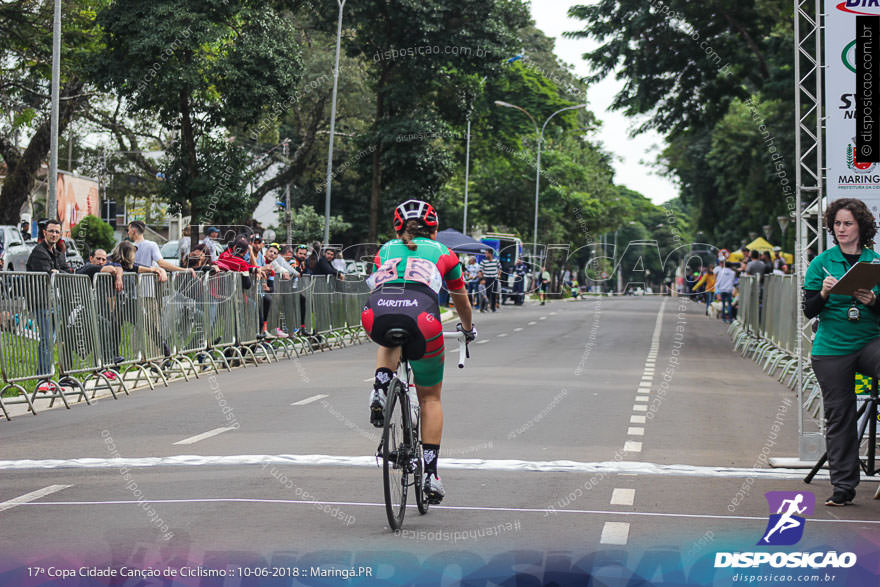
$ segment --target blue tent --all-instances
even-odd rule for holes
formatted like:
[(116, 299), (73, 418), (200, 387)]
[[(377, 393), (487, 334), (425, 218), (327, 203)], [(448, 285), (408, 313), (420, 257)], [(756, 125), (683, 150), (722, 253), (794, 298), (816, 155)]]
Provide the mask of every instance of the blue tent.
[(479, 254), (486, 250), (488, 246), (460, 232), (450, 228), (437, 232), (436, 240), (447, 246), (451, 250), (457, 253), (464, 253)]

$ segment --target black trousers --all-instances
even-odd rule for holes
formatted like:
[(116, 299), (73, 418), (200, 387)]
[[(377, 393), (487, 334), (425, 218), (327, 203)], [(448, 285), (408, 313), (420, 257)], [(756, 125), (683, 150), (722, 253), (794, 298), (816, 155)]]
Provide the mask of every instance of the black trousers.
[(830, 477), (833, 486), (853, 493), (860, 479), (859, 444), (856, 413), (855, 376), (856, 372), (872, 377), (880, 377), (880, 338), (875, 338), (858, 351), (845, 355), (821, 355), (812, 357), (812, 365), (822, 392), (826, 431), (826, 444)]
[(486, 287), (489, 303), (489, 308), (494, 311), (497, 307), (498, 303), (498, 282), (497, 278), (486, 278)]

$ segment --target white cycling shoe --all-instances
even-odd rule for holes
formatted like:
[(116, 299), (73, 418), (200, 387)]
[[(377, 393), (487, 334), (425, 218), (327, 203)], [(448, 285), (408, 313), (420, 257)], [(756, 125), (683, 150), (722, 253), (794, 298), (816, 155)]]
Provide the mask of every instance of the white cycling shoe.
[(445, 496), (445, 491), (442, 482), (438, 476), (427, 473), (426, 472), (424, 480), (424, 492), (427, 502), (432, 505), (436, 505), (442, 502), (442, 501)]

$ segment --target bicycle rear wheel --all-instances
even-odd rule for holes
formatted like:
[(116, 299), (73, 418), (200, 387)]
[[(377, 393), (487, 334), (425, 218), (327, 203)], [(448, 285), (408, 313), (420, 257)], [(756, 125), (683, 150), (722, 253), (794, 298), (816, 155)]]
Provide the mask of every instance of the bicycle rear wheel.
[(383, 469), (384, 491), (387, 519), (392, 530), (399, 530), (404, 518), (414, 450), (412, 444), (412, 429), (407, 398), (402, 382), (396, 377), (390, 382), (387, 394), (383, 435)]

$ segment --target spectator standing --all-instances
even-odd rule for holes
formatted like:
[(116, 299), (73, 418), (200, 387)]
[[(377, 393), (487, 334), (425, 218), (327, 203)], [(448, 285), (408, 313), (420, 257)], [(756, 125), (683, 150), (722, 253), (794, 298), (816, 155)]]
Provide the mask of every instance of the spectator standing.
[[(71, 273), (65, 259), (65, 245), (61, 237), (61, 225), (59, 221), (54, 219), (50, 219), (39, 227), (40, 232), (37, 245), (31, 252), (26, 264), (27, 272), (54, 273)], [(38, 357), (40, 373), (47, 374), (53, 372), (54, 362), (53, 350), (55, 338), (54, 318), (52, 310), (48, 302), (48, 292), (27, 292), (32, 296), (31, 300), (36, 317), (39, 332)], [(38, 387), (38, 391), (45, 392), (54, 391), (54, 383), (43, 383)]]
[(710, 264), (708, 270), (704, 271), (696, 285), (697, 290), (701, 288), (704, 293), (705, 303), (705, 315), (708, 316), (710, 307), (715, 298), (715, 285), (716, 281), (715, 268), (715, 264)]
[(28, 222), (23, 221), (20, 226), (20, 230), (23, 240), (27, 241), (31, 239), (30, 226)]
[(96, 249), (93, 253), (89, 255), (88, 263), (84, 265), (75, 271), (76, 274), (83, 274), (91, 276), (98, 272), (106, 265), (108, 258), (107, 252), (103, 249)]
[(334, 249), (328, 248), (325, 252), (325, 256), (331, 264), (340, 274), (344, 275), (346, 268), (346, 264), (341, 251), (338, 252)]
[(530, 271), (529, 266), (524, 262), (522, 258), (518, 258), (513, 270), (514, 276), (514, 295), (515, 305), (523, 305), (525, 296), (524, 290), (525, 280)]
[(847, 270), (857, 262), (880, 263), (880, 256), (873, 249), (876, 229), (874, 216), (863, 201), (852, 198), (840, 198), (831, 203), (825, 214), (825, 225), (830, 228), (835, 245), (816, 256), (808, 268), (805, 276), (803, 311), (807, 318), (820, 317), (811, 352), (811, 363), (822, 393), (829, 472), (833, 493), (824, 503), (828, 506), (844, 506), (852, 503), (860, 477), (860, 463), (855, 378), (857, 372), (873, 378), (880, 377), (880, 305), (877, 301), (880, 287), (856, 290), (850, 295), (835, 295), (830, 291)]
[(773, 262), (769, 253), (765, 251), (761, 255), (761, 260), (764, 265), (764, 269), (763, 274), (766, 275), (771, 274), (773, 270)]
[(477, 297), (479, 301), (479, 308), (481, 313), (486, 312), (489, 302), (487, 292), (486, 279), (480, 275), (478, 282)]
[(488, 298), (489, 308), (493, 312), (497, 312), (497, 296), (498, 282), (501, 272), (501, 267), (499, 261), (494, 257), (495, 250), (491, 248), (486, 250), (486, 256), (479, 265), (485, 279)]
[(217, 261), (219, 257), (215, 240), (219, 235), (220, 231), (217, 227), (211, 226), (206, 231), (206, 235), (202, 242), (205, 246), (209, 258), (212, 263)]
[(40, 229), (38, 243), (31, 252), (26, 263), (26, 269), (30, 272), (41, 272), (50, 273), (59, 272), (70, 273), (71, 271), (66, 261), (66, 247), (61, 235), (61, 225), (59, 221), (50, 218)]
[(726, 261), (722, 261), (714, 270), (715, 276), (715, 290), (722, 305), (722, 310), (721, 317), (724, 322), (729, 324), (732, 320), (732, 310), (731, 308), (736, 274), (732, 269), (728, 267)]
[(188, 225), (183, 229), (181, 237), (178, 241), (178, 264), (182, 267), (186, 267), (188, 264), (187, 260), (191, 251), (191, 227)]
[(545, 305), (547, 292), (550, 286), (551, 278), (549, 271), (546, 270), (546, 267), (542, 266), (541, 271), (539, 278), (539, 291), (540, 305)]
[(479, 279), (480, 267), (474, 256), (470, 256), (467, 263), (464, 267), (464, 274), (467, 285), (467, 292), (472, 303), (476, 307), (478, 307), (476, 293), (479, 286)]
[(746, 266), (746, 272), (750, 275), (764, 275), (765, 265), (760, 259), (760, 253), (756, 250), (752, 250), (750, 253), (750, 260)]

